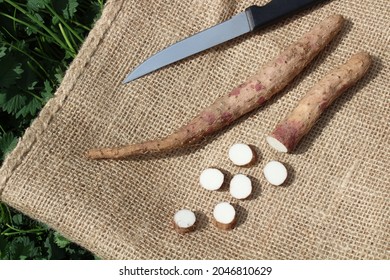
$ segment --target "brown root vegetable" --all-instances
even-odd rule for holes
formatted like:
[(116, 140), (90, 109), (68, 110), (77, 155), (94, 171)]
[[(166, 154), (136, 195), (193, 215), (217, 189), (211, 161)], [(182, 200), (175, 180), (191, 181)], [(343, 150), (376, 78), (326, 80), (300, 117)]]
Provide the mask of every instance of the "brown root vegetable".
[(332, 102), (350, 87), (356, 83), (367, 71), (371, 63), (371, 59), (369, 54), (365, 52), (361, 52), (354, 55), (344, 64), (330, 72), (311, 88), (308, 92), (299, 102), (293, 111), (283, 120), (278, 124), (270, 135), (266, 137), (268, 143), (279, 152), (291, 152), (296, 146), (303, 136), (308, 133), (322, 113)]
[(190, 232), (194, 230), (195, 228), (196, 218), (195, 213), (190, 210), (186, 209), (182, 209), (178, 211), (174, 214), (173, 220), (173, 224), (174, 228), (178, 233), (182, 234)]
[(216, 205), (213, 211), (214, 223), (215, 224), (217, 228), (224, 230), (230, 230), (234, 228), (236, 224), (237, 220), (236, 215), (236, 211), (234, 207), (228, 202), (221, 202)]
[(261, 106), (274, 95), (279, 92), (291, 82), (335, 36), (339, 32), (343, 25), (344, 20), (341, 15), (332, 15), (315, 26), (294, 43), (289, 46), (275, 58), (260, 68), (256, 74), (230, 92), (219, 98), (207, 108), (201, 111), (195, 118), (172, 134), (162, 139), (127, 145), (121, 147), (94, 149), (87, 151), (86, 157), (94, 159), (118, 159), (132, 156), (177, 149), (182, 147), (200, 142), (207, 136), (230, 124), (237, 119), (247, 113)]

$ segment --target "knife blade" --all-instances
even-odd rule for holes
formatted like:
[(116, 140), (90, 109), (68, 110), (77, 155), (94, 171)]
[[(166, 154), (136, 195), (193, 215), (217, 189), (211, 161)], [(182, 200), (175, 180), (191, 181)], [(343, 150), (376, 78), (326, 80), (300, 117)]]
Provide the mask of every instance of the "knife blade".
[(233, 39), (244, 34), (260, 29), (276, 22), (292, 14), (326, 0), (273, 0), (262, 6), (253, 5), (249, 7), (242, 12), (225, 21), (180, 41), (158, 52), (146, 60), (127, 75), (122, 83), (127, 83), (159, 69), (173, 63), (205, 50)]

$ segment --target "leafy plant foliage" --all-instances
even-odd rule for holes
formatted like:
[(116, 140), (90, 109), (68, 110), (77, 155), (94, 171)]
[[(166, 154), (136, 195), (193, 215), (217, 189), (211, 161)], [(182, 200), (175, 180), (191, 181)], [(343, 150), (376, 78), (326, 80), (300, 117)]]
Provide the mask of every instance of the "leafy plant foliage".
[[(62, 79), (69, 64), (76, 55), (84, 39), (103, 9), (104, 0), (0, 0), (0, 165), (8, 153), (17, 145), (18, 139), (43, 107), (53, 95)], [(65, 258), (78, 259), (94, 258), (91, 254), (45, 226), (32, 220), (3, 204), (0, 204), (0, 259), (61, 259)]]
[(80, 259), (92, 259), (93, 257), (89, 252), (72, 243), (60, 234), (49, 229), (43, 224), (41, 224), (15, 211), (10, 209), (3, 204), (0, 204), (0, 259)]

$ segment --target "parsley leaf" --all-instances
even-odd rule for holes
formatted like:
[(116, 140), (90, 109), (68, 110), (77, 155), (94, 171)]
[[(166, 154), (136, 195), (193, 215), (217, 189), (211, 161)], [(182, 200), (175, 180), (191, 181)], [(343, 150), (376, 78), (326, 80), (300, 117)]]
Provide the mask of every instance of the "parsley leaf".
[(7, 154), (14, 149), (18, 141), (18, 139), (14, 136), (12, 132), (8, 132), (4, 134), (3, 134), (1, 138), (0, 139), (0, 150), (4, 156), (0, 159), (4, 159), (6, 155)]
[(17, 92), (10, 90), (5, 90), (1, 92), (0, 93), (0, 101), (2, 101), (0, 105), (1, 109), (9, 114), (15, 115), (18, 112), (26, 105), (27, 96), (21, 92)]
[[(0, 88), (3, 87), (8, 87), (11, 85), (16, 84), (17, 80), (21, 78), (21, 74), (23, 73), (23, 69), (21, 67), (21, 63), (17, 61), (16, 60), (13, 56), (9, 55), (2, 55), (4, 56), (0, 58)], [(4, 53), (4, 48), (3, 51)]]
[(78, 0), (66, 0), (64, 1), (53, 1), (53, 3), (52, 3), (55, 10), (63, 16), (66, 20), (70, 19), (74, 16), (77, 11), (77, 6), (78, 8), (79, 4), (77, 1)]
[(50, 99), (53, 97), (53, 87), (51, 85), (49, 81), (45, 80), (44, 83), (44, 89), (41, 93), (41, 97), (42, 96), (45, 103)]
[(27, 7), (34, 11), (38, 11), (45, 8), (45, 5), (49, 3), (51, 1), (47, 0), (28, 0), (27, 3)]
[(6, 52), (7, 48), (3, 46), (1, 46), (0, 49), (0, 58), (4, 57), (6, 54)]
[(42, 102), (36, 98), (32, 97), (30, 97), (21, 109), (17, 111), (15, 115), (16, 117), (17, 118), (22, 117), (20, 116), (25, 117), (29, 115), (35, 115), (42, 107)]
[(34, 241), (30, 240), (28, 237), (24, 236), (14, 238), (11, 243), (7, 244), (8, 245), (5, 251), (8, 253), (10, 259), (15, 259), (17, 258), (22, 260), (29, 259), (33, 259), (39, 255), (39, 250), (35, 245)]
[(58, 247), (63, 248), (67, 247), (70, 243), (70, 241), (61, 235), (57, 232), (55, 232), (54, 235), (54, 241), (57, 245)]
[(78, 4), (77, 0), (70, 0), (66, 1), (68, 2), (66, 7), (63, 11), (63, 16), (64, 14), (65, 19), (69, 19), (73, 17), (77, 10)]

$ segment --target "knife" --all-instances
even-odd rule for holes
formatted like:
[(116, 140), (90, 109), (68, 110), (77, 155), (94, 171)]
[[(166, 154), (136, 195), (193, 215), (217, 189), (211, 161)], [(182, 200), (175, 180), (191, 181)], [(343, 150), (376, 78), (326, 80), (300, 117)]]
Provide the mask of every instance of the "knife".
[(254, 31), (271, 24), (305, 8), (326, 0), (273, 0), (263, 6), (254, 5), (249, 7), (242, 12), (234, 16), (230, 19), (207, 29), (180, 41), (158, 52), (146, 60), (132, 71), (125, 79), (122, 83), (127, 83), (163, 67), (195, 54), (225, 42), (247, 33)]

